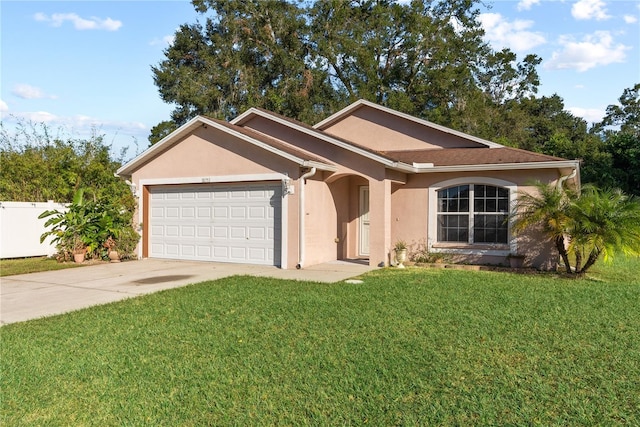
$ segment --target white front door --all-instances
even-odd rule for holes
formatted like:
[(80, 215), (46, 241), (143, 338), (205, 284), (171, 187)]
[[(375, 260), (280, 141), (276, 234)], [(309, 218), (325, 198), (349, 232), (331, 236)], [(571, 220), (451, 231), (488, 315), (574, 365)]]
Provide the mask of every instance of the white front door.
[(369, 213), (369, 186), (360, 186), (359, 209), (359, 239), (358, 256), (369, 256), (370, 252), (369, 245), (369, 232), (370, 228)]

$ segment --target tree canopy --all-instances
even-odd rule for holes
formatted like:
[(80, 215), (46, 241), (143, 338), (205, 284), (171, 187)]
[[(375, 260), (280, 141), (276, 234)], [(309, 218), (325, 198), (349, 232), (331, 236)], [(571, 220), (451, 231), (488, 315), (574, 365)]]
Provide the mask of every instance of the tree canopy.
[(386, 0), (331, 0), (309, 3), (274, 0), (194, 0), (193, 4), (202, 15), (203, 22), (182, 25), (176, 33), (175, 42), (165, 51), (166, 59), (152, 69), (162, 99), (176, 106), (170, 119), (179, 126), (196, 114), (205, 114), (228, 120), (250, 107), (260, 107), (307, 122), (315, 122), (359, 98), (365, 99), (441, 123), (463, 122), (472, 98), (477, 98), (476, 103), (504, 101), (535, 93), (539, 82), (535, 67), (541, 59), (531, 54), (518, 64), (515, 53), (508, 50), (494, 52), (483, 40), (475, 0), (415, 0), (407, 4)]

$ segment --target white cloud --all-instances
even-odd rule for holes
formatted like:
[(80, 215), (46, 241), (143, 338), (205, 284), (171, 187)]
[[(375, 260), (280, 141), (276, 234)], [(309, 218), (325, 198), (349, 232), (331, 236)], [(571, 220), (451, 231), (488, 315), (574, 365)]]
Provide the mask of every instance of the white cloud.
[(58, 98), (54, 95), (49, 95), (45, 93), (39, 88), (26, 84), (18, 84), (13, 87), (12, 93), (20, 98), (25, 99), (43, 99), (47, 98), (52, 99)]
[(80, 30), (99, 30), (116, 31), (123, 25), (121, 21), (109, 18), (103, 19), (96, 17), (92, 17), (85, 19), (74, 13), (55, 13), (49, 16), (43, 13), (35, 13), (34, 20), (42, 22), (50, 22), (53, 27), (61, 27), (65, 21), (69, 21), (73, 24), (75, 29)]
[(11, 115), (12, 121), (17, 121), (24, 120), (41, 123), (41, 122), (51, 126), (58, 126), (69, 129), (75, 133), (83, 135), (90, 134), (92, 129), (98, 129), (102, 131), (130, 133), (135, 134), (141, 134), (149, 128), (141, 122), (131, 122), (115, 120), (106, 120), (84, 115), (65, 116), (61, 116), (45, 111), (36, 111), (34, 112), (16, 112)]
[(593, 19), (598, 20), (605, 20), (610, 18), (611, 16), (607, 14), (606, 3), (602, 0), (580, 0), (573, 4), (571, 12), (573, 17), (578, 20), (589, 20)]
[(551, 59), (543, 65), (548, 69), (574, 69), (580, 72), (599, 66), (623, 62), (626, 57), (625, 51), (630, 50), (631, 47), (620, 44), (614, 44), (613, 36), (607, 31), (598, 31), (590, 35), (585, 36), (583, 41), (578, 42), (567, 36), (560, 36), (559, 43), (563, 46), (563, 50), (559, 52), (554, 52)]
[(632, 24), (637, 22), (638, 20), (638, 18), (632, 15), (624, 15), (623, 20), (628, 24)]
[(517, 5), (517, 10), (519, 11), (526, 10), (530, 10), (533, 5), (536, 5), (540, 3), (540, 0), (521, 0)]
[(479, 19), (485, 31), (485, 37), (495, 49), (501, 49), (506, 47), (511, 49), (516, 52), (526, 52), (537, 46), (545, 43), (546, 39), (541, 33), (537, 32), (528, 31), (535, 23), (530, 20), (521, 20), (517, 19), (511, 22), (506, 19), (501, 14), (495, 13), (480, 14)]
[(9, 111), (9, 109), (8, 104), (1, 99), (0, 100), (0, 113), (4, 113)]
[(150, 43), (151, 46), (161, 45), (164, 46), (172, 46), (175, 40), (175, 34), (170, 34), (172, 35), (166, 35), (160, 39), (156, 38), (153, 39)]
[(582, 118), (589, 123), (596, 123), (601, 122), (604, 117), (606, 113), (606, 108), (588, 108), (574, 107), (570, 107), (566, 109), (575, 116)]

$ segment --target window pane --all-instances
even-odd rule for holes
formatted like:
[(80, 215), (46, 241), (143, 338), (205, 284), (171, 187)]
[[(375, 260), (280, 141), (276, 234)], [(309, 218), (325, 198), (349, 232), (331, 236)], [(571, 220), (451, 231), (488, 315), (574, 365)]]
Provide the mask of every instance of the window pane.
[(504, 199), (499, 199), (498, 202), (498, 211), (501, 212), (507, 212), (508, 210), (508, 204), (509, 206), (508, 200)]
[(461, 199), (460, 198), (459, 207), (459, 212), (468, 212), (469, 210), (469, 200), (465, 198)]
[(490, 186), (486, 186), (486, 196), (489, 197), (496, 197), (497, 189), (496, 187)]
[(457, 242), (468, 242), (468, 215), (438, 215), (438, 241)]
[(485, 193), (485, 186), (483, 185), (475, 185), (474, 188), (475, 196), (476, 198), (480, 197), (484, 197)]
[(496, 212), (497, 206), (496, 200), (494, 199), (487, 199), (486, 201), (485, 208), (485, 212)]
[(485, 212), (484, 201), (484, 199), (478, 198), (477, 195), (474, 201), (474, 211), (477, 212)]
[(508, 199), (509, 195), (509, 190), (505, 188), (498, 188), (498, 197)]
[(459, 186), (459, 197), (468, 199), (469, 197), (469, 186), (467, 185), (463, 185), (465, 186)]
[(507, 243), (507, 229), (508, 225), (506, 220), (508, 216), (504, 215), (476, 215), (474, 218), (474, 241), (477, 243)]

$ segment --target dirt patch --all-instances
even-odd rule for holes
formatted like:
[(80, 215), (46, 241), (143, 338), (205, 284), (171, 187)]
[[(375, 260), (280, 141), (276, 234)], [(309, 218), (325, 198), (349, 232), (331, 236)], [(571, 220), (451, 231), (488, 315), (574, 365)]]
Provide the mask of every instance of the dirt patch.
[(163, 276), (159, 276), (142, 279), (133, 281), (133, 283), (140, 284), (154, 284), (163, 283), (182, 280), (188, 279), (195, 276), (191, 275), (167, 275)]

